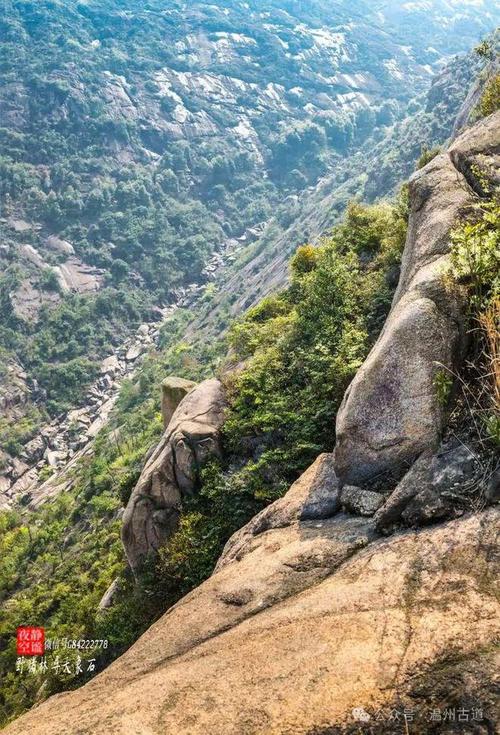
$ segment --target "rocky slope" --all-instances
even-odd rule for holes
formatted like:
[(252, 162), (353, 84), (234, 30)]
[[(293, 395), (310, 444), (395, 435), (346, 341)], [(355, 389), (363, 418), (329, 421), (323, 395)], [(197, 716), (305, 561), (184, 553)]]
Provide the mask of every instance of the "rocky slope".
[(162, 618), (123, 658), (78, 692), (56, 696), (7, 728), (6, 733), (80, 733), (165, 733), (269, 733), (333, 733), (350, 732), (401, 733), (401, 722), (389, 724), (392, 710), (414, 712), (413, 732), (432, 732), (431, 710), (458, 707), (483, 709), (480, 732), (493, 732), (496, 715), (491, 706), (495, 661), (493, 645), (498, 633), (498, 608), (492, 555), (498, 530), (498, 512), (491, 511), (430, 530), (413, 532), (368, 544), (374, 533), (369, 522), (339, 517), (322, 521), (307, 521), (261, 534), (260, 542), (220, 571)]
[[(0, 454), (0, 509), (27, 506), (33, 510), (53, 495), (69, 488), (76, 463), (92, 451), (92, 442), (106, 422), (118, 396), (120, 388), (124, 380), (133, 378), (146, 354), (157, 351), (161, 327), (165, 321), (175, 313), (176, 309), (189, 306), (193, 308), (203, 291), (203, 286), (194, 283), (176, 290), (173, 303), (157, 312), (155, 321), (141, 324), (134, 335), (129, 337), (101, 362), (98, 377), (73, 409), (56, 417), (38, 428), (37, 435), (23, 446), (17, 457), (13, 458), (6, 452)], [(19, 385), (17, 392), (4, 397), (1, 408), (15, 419), (22, 416), (22, 407), (33, 392), (26, 382), (27, 375), (13, 370), (14, 376), (10, 379), (11, 384)], [(207, 279), (213, 278), (224, 262), (227, 252), (214, 254), (203, 271)]]
[[(327, 733), (411, 731), (409, 721), (416, 732), (461, 732), (462, 721), (436, 720), (436, 712), (460, 708), (474, 718), (472, 732), (493, 733), (499, 716), (494, 680), (499, 629), (497, 542), (499, 514), (495, 508), (466, 513), (449, 499), (449, 491), (459, 489), (474, 475), (477, 466), (459, 451), (437, 447), (447, 414), (428, 385), (437, 360), (459, 369), (466, 355), (459, 339), (465, 319), (460, 298), (453, 302), (440, 275), (449, 256), (452, 220), (476, 199), (476, 178), (469, 178), (472, 169), (492, 185), (498, 184), (500, 141), (499, 111), (459, 136), (449, 151), (430, 162), (410, 183), (411, 213), (400, 284), (386, 327), (348, 392), (337, 424), (341, 441), (334, 454), (320, 456), (283, 498), (263, 511), (229, 541), (213, 576), (164, 615), (127, 653), (82, 689), (52, 698), (8, 727), (7, 733), (95, 733), (100, 732), (133, 733)], [(454, 520), (423, 530), (399, 531), (388, 539), (380, 535), (387, 521), (399, 520), (402, 512), (405, 523), (416, 526), (447, 517)], [(389, 376), (372, 366), (383, 351)], [(415, 361), (405, 353), (410, 334)], [(360, 404), (366, 409), (362, 423), (355, 415)], [(193, 391), (181, 403), (188, 402), (193, 411)], [(368, 485), (377, 476), (376, 490)]]

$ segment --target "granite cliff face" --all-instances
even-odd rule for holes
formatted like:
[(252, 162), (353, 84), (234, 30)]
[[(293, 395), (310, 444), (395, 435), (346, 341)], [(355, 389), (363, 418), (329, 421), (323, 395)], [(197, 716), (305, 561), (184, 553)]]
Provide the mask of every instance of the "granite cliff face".
[[(268, 507), (229, 540), (213, 576), (170, 609), (128, 652), (82, 689), (53, 697), (9, 726), (5, 732), (42, 734), (147, 733), (285, 734), (400, 733), (401, 723), (390, 719), (393, 709), (412, 711), (416, 732), (431, 732), (432, 711), (460, 707), (482, 711), (476, 732), (493, 733), (499, 712), (494, 680), (499, 626), (497, 542), (500, 516), (496, 508), (466, 513), (443, 509), (444, 490), (474, 472), (474, 462), (458, 449), (437, 451), (438, 430), (447, 421), (430, 394), (429, 381), (437, 359), (458, 368), (464, 357), (461, 300), (449, 301), (439, 270), (448, 257), (450, 228), (463, 207), (474, 201), (476, 184), (467, 174), (473, 167), (494, 183), (499, 171), (500, 113), (495, 113), (458, 138), (448, 152), (430, 162), (411, 182), (412, 209), (400, 283), (391, 314), (378, 342), (348, 392), (338, 422), (339, 442), (334, 455), (321, 455), (281, 500)], [(384, 538), (379, 532), (404, 512), (413, 528)], [(386, 473), (376, 492), (361, 485), (376, 472)], [(355, 414), (364, 403), (367, 419), (362, 427)], [(418, 526), (449, 516), (452, 520), (424, 529)], [(460, 723), (447, 723), (446, 733), (460, 732)], [(391, 475), (406, 473), (395, 490)], [(410, 338), (415, 359), (404, 358)], [(185, 398), (194, 410), (195, 390)], [(389, 379), (398, 389), (388, 392)], [(373, 368), (382, 353), (378, 371)]]

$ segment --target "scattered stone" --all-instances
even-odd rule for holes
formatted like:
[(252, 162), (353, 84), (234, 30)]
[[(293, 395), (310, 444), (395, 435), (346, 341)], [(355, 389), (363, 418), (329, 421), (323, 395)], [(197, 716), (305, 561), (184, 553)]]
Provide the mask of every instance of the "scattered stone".
[(128, 362), (132, 362), (138, 359), (139, 356), (143, 353), (145, 348), (143, 344), (139, 343), (134, 343), (128, 350), (126, 354), (125, 358)]
[(97, 417), (94, 421), (89, 427), (86, 432), (86, 436), (89, 438), (94, 438), (106, 422), (110, 412), (116, 400), (116, 396), (111, 398), (102, 404), (101, 408)]
[(44, 455), (48, 465), (53, 468), (58, 468), (67, 459), (68, 455), (67, 451), (54, 451), (47, 449)]
[(384, 502), (384, 496), (379, 493), (353, 486), (344, 486), (341, 495), (341, 503), (344, 510), (353, 514), (368, 517), (372, 517)]
[(42, 437), (39, 435), (30, 441), (23, 447), (22, 456), (29, 464), (33, 464), (40, 460), (43, 456), (45, 449), (45, 443)]
[(74, 424), (82, 424), (87, 425), (90, 423), (90, 419), (88, 415), (88, 409), (89, 408), (85, 407), (81, 409), (76, 409), (69, 412), (67, 416), (67, 420), (69, 425)]
[(100, 379), (99, 383), (103, 390), (110, 390), (108, 389), (112, 387), (113, 381), (110, 375), (106, 374)]
[(121, 372), (121, 367), (120, 362), (116, 356), (114, 355), (104, 359), (101, 365), (101, 374), (108, 374), (114, 377)]

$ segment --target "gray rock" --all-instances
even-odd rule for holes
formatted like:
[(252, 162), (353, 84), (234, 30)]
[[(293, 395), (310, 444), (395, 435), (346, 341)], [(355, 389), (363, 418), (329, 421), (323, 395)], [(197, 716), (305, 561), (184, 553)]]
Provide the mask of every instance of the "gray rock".
[(24, 462), (18, 458), (13, 458), (10, 473), (12, 479), (16, 480), (20, 478), (29, 470), (29, 466)]
[(128, 362), (132, 362), (138, 359), (139, 356), (143, 353), (145, 348), (143, 344), (139, 343), (134, 343), (128, 350), (126, 354), (125, 358)]
[(37, 436), (26, 444), (23, 448), (22, 455), (23, 459), (26, 459), (27, 462), (31, 464), (35, 463), (40, 460), (43, 456), (45, 449), (45, 443), (41, 436)]
[(468, 174), (470, 162), (481, 163), (481, 170), (488, 176), (490, 168), (485, 160), (493, 158), (500, 143), (500, 111), (458, 138), (448, 153), (436, 157), (410, 180), (411, 209), (408, 236), (403, 258), (401, 276), (390, 313), (380, 337), (348, 389), (337, 417), (337, 441), (335, 451), (335, 469), (342, 483), (359, 484), (383, 472), (399, 473), (424, 451), (438, 447), (446, 412), (437, 395), (435, 380), (438, 371), (457, 372), (464, 358), (466, 345), (465, 330), (466, 303), (460, 295), (445, 288), (441, 275), (449, 262), (450, 232), (461, 212), (474, 201), (473, 182)]
[(409, 525), (421, 525), (453, 514), (456, 504), (454, 496), (462, 494), (467, 486), (478, 480), (478, 465), (475, 454), (464, 445), (450, 448), (443, 447), (441, 451), (433, 455), (429, 453), (420, 457), (406, 474), (381, 508), (377, 512), (374, 518), (378, 529), (385, 529), (402, 520)]
[(67, 450), (53, 451), (48, 448), (45, 452), (44, 456), (49, 466), (53, 468), (57, 468), (62, 465), (67, 458), (68, 454)]
[(8, 492), (12, 498), (17, 499), (26, 492), (36, 485), (38, 478), (38, 471), (34, 468), (24, 473), (10, 488)]
[(112, 355), (102, 361), (101, 367), (101, 374), (107, 374), (114, 378), (121, 370), (120, 363), (118, 359), (115, 355)]
[(165, 429), (167, 427), (176, 409), (185, 396), (196, 386), (195, 382), (174, 376), (169, 376), (163, 380), (161, 388), (162, 389), (161, 408), (163, 423)]
[(98, 607), (99, 611), (105, 610), (111, 607), (117, 594), (119, 591), (119, 581), (117, 577), (111, 584), (106, 591), (100, 601)]
[(379, 493), (353, 486), (344, 486), (341, 495), (341, 503), (344, 510), (353, 514), (368, 517), (372, 517), (384, 502), (384, 496)]
[(128, 502), (123, 518), (122, 539), (131, 568), (137, 570), (147, 556), (154, 553), (170, 537), (177, 527), (181, 511), (182, 497), (194, 493), (199, 469), (209, 456), (221, 456), (220, 433), (226, 404), (223, 388), (217, 379), (204, 381), (183, 398), (172, 417), (167, 430), (146, 464)]
[(50, 249), (63, 254), (68, 255), (74, 255), (75, 252), (73, 246), (69, 242), (58, 237), (53, 235), (46, 238), (45, 243)]

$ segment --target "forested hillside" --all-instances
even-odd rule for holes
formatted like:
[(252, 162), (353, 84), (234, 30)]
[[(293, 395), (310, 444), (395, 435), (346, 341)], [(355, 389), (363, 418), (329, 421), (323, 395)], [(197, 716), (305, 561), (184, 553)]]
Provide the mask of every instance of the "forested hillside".
[[(417, 8), (365, 3), (278, 3), (264, 12), (258, 3), (193, 4), (152, 2), (139, 6), (136, 2), (8, 2), (1, 23), (3, 82), (0, 91), (2, 160), (1, 283), (4, 404), (28, 402), (24, 439), (46, 409), (53, 415), (75, 404), (96, 373), (97, 363), (136, 326), (151, 317), (153, 306), (170, 301), (175, 287), (198, 280), (210, 254), (239, 237), (254, 240), (279, 203), (300, 193), (357, 150), (376, 128), (379, 132), (406, 114), (408, 102), (424, 89), (447, 55), (468, 48), (494, 24), (494, 10), (465, 8), (459, 13), (445, 3), (433, 3), (424, 43), (423, 15)], [(37, 408), (29, 408), (29, 396), (36, 399)]]
[[(0, 24), (2, 46), (0, 96), (0, 560), (0, 723), (6, 722), (50, 694), (79, 686), (126, 650), (156, 618), (210, 575), (228, 537), (286, 491), (320, 453), (333, 451), (335, 418), (345, 391), (380, 334), (398, 282), (409, 216), (407, 176), (433, 159), (451, 136), (459, 114), (464, 125), (498, 110), (498, 46), (491, 39), (472, 51), (500, 19), (500, 12), (487, 2), (459, 3), (337, 2), (280, 0), (218, 3), (126, 0), (7, 0)], [(169, 374), (197, 381), (216, 374), (228, 397), (219, 455), (202, 464), (193, 496), (183, 500), (181, 523), (165, 547), (133, 577), (120, 538), (124, 511), (151, 451), (164, 431), (160, 409), (161, 382)], [(466, 289), (475, 309), (470, 318), (491, 319), (497, 293), (498, 202), (490, 188), (484, 190), (475, 218), (456, 224), (450, 282)], [(15, 629), (22, 623), (44, 625), (46, 638), (107, 640), (106, 649), (68, 652), (72, 670), (16, 671)], [(495, 408), (487, 404), (481, 438), (488, 450), (499, 440)], [(451, 396), (450, 377), (441, 374), (435, 386), (445, 404)], [(94, 658), (95, 671), (75, 675), (75, 662)], [(466, 261), (470, 246), (480, 254), (473, 273)], [(95, 423), (84, 413), (90, 402)], [(61, 426), (68, 445), (59, 445)]]

